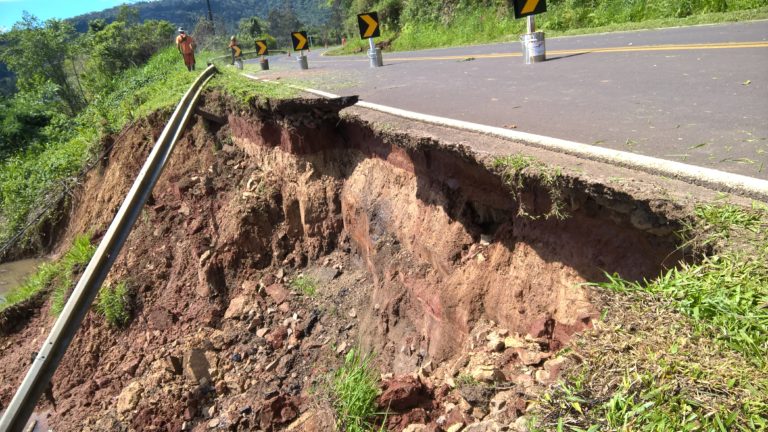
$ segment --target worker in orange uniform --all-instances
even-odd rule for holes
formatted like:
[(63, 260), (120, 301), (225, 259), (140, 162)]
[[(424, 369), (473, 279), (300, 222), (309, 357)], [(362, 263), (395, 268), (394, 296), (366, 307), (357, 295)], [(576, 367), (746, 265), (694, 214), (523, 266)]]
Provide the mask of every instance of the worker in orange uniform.
[(243, 69), (242, 59), (241, 54), (242, 56), (242, 51), (237, 40), (235, 36), (232, 36), (230, 40), (229, 47), (231, 51), (232, 57), (232, 64), (237, 66), (238, 69)]
[(176, 39), (176, 44), (179, 51), (183, 56), (185, 65), (186, 65), (189, 71), (195, 70), (195, 60), (194, 53), (196, 46), (195, 40), (189, 35), (187, 35), (184, 29), (180, 27), (178, 30), (179, 34)]

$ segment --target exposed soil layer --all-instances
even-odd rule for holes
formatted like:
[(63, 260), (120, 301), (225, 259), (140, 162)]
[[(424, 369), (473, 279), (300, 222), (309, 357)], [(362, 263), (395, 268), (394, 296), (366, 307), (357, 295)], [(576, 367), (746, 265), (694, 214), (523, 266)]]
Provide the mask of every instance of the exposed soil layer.
[[(331, 430), (336, 422), (325, 390), (329, 374), (352, 346), (377, 353), (376, 364), (386, 378), (379, 404), (392, 410), (387, 426), (397, 431), (418, 422), (433, 430), (446, 430), (458, 423), (474, 425), (492, 421), (507, 427), (526, 409), (526, 401), (555, 379), (561, 364), (550, 357), (575, 333), (588, 327), (596, 313), (581, 283), (603, 279), (605, 271), (631, 279), (651, 278), (679, 258), (674, 234), (680, 209), (665, 199), (637, 200), (628, 193), (565, 173), (560, 184), (566, 219), (542, 218), (554, 204), (548, 186), (535, 176), (513, 187), (468, 148), (394, 132), (377, 131), (359, 118), (338, 115), (351, 100), (262, 103), (243, 111), (220, 94), (208, 93), (204, 109), (228, 119), (224, 126), (198, 117), (182, 139), (110, 275), (110, 282), (127, 281), (134, 297), (132, 322), (124, 329), (112, 329), (96, 311), (88, 314), (53, 380), (53, 399), (42, 399), (38, 408), (53, 430)], [(103, 234), (163, 126), (158, 115), (137, 124), (118, 141), (99, 169), (91, 173), (76, 199), (60, 244), (65, 247), (77, 233)], [(0, 408), (6, 406), (52, 323), (48, 304), (34, 308), (27, 324), (0, 338)], [(317, 283), (316, 294), (301, 293), (289, 285), (300, 273)]]

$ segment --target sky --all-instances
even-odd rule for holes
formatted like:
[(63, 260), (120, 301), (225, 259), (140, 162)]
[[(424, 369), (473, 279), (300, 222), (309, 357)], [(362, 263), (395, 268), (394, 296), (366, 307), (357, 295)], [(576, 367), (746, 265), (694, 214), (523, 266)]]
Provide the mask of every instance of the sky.
[(51, 18), (57, 18), (61, 19), (68, 18), (89, 12), (98, 11), (125, 3), (133, 3), (137, 0), (0, 0), (0, 31), (5, 31), (10, 29), (14, 23), (20, 20), (22, 16), (22, 12), (26, 10), (33, 15), (44, 21)]

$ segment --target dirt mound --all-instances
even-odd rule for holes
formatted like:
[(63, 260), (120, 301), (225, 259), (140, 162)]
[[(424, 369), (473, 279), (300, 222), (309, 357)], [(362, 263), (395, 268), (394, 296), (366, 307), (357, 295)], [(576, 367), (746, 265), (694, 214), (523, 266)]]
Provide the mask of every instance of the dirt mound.
[[(335, 424), (329, 400), (321, 395), (329, 374), (353, 345), (377, 353), (376, 364), (388, 379), (379, 402), (394, 411), (387, 424), (397, 430), (418, 422), (438, 431), (459, 424), (511, 425), (525, 409), (527, 398), (555, 379), (561, 361), (552, 356), (575, 333), (589, 326), (596, 313), (580, 284), (613, 271), (633, 280), (654, 275), (673, 257), (676, 241), (670, 234), (672, 225), (647, 202), (637, 202), (608, 188), (586, 187), (571, 178), (564, 191), (568, 219), (529, 218), (521, 213), (545, 214), (553, 204), (547, 186), (533, 179), (515, 190), (466, 149), (393, 133), (376, 132), (357, 118), (339, 118), (338, 111), (350, 101), (268, 103), (243, 112), (218, 94), (207, 94), (205, 108), (228, 120), (224, 126), (198, 118), (181, 141), (108, 279), (128, 282), (135, 297), (134, 319), (125, 330), (111, 329), (100, 315), (90, 312), (53, 380), (56, 406), (42, 400), (39, 411), (53, 410), (48, 420), (54, 430), (329, 430)], [(76, 201), (62, 245), (80, 232), (103, 233), (163, 125), (153, 117), (124, 134), (100, 169), (91, 174)], [(0, 404), (6, 406), (52, 321), (45, 307), (24, 328), (2, 339)], [(315, 287), (304, 290), (294, 283), (301, 275)]]

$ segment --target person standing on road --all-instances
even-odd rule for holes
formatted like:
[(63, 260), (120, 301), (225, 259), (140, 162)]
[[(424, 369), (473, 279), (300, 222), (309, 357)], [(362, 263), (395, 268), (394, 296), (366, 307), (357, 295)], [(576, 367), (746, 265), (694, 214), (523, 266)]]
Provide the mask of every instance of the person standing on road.
[(194, 53), (196, 46), (194, 39), (189, 35), (187, 35), (184, 29), (180, 27), (178, 30), (179, 34), (176, 39), (176, 44), (179, 51), (182, 55), (184, 59), (184, 62), (187, 67), (189, 71), (195, 70), (195, 60)]
[(237, 66), (238, 69), (243, 69), (241, 56), (242, 52), (240, 47), (235, 36), (233, 35), (230, 40), (229, 47), (231, 51), (232, 55), (232, 64)]

